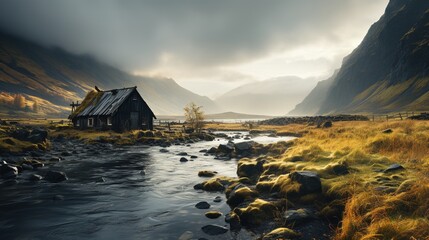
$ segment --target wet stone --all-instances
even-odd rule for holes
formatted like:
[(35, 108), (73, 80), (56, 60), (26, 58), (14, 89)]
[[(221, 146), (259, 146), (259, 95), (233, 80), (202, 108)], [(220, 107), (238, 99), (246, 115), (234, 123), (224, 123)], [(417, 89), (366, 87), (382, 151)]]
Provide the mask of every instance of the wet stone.
[(204, 226), (201, 228), (203, 232), (209, 235), (213, 235), (211, 236), (223, 234), (227, 232), (228, 232), (228, 228), (221, 226), (213, 224)]
[(43, 179), (43, 177), (37, 174), (32, 174), (29, 176), (29, 180), (32, 181), (39, 181)]
[(210, 212), (206, 212), (205, 215), (207, 218), (211, 219), (215, 219), (220, 217), (221, 215), (222, 217), (222, 213), (218, 211), (208, 211)]
[(189, 160), (187, 158), (183, 157), (181, 157), (180, 160), (180, 162), (186, 162)]
[(213, 201), (214, 202), (221, 202), (222, 201), (222, 197), (220, 196), (216, 196)]
[(48, 171), (45, 176), (45, 180), (52, 183), (58, 183), (64, 181), (68, 179), (65, 173), (64, 172), (56, 171)]
[(209, 209), (211, 205), (207, 202), (206, 201), (202, 201), (198, 203), (194, 206), (198, 209)]

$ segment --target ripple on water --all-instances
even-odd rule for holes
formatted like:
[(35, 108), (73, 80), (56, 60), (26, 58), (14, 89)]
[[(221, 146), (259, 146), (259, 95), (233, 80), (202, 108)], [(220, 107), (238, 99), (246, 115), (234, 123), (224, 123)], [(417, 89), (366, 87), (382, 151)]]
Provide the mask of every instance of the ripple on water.
[[(53, 169), (67, 172), (69, 180), (58, 184), (52, 184), (44, 181), (30, 184), (25, 178), (25, 173), (18, 177), (18, 184), (8, 186), (0, 183), (0, 231), (3, 239), (21, 238), (48, 239), (78, 239), (82, 238), (101, 239), (146, 239), (176, 239), (186, 231), (192, 231), (195, 238), (208, 237), (201, 230), (202, 226), (209, 224), (225, 225), (223, 218), (209, 220), (204, 215), (205, 211), (197, 209), (193, 206), (200, 201), (208, 201), (212, 205), (210, 209), (219, 211), (225, 214), (230, 210), (225, 201), (217, 202), (211, 201), (220, 194), (193, 190), (195, 184), (204, 180), (198, 176), (198, 171), (203, 170), (217, 171), (221, 175), (236, 177), (236, 160), (224, 161), (214, 160), (212, 156), (206, 156), (199, 151), (228, 142), (222, 138), (215, 141), (194, 143), (190, 146), (175, 145), (167, 148), (170, 152), (160, 153), (160, 147), (148, 147), (138, 146), (116, 147), (109, 145), (104, 147), (96, 146), (83, 146), (79, 153), (55, 164)], [(235, 237), (229, 232), (218, 237), (210, 237), (210, 239), (247, 239), (256, 238), (251, 233), (243, 232)], [(250, 139), (257, 142), (268, 143), (292, 138), (276, 138), (261, 136)], [(185, 163), (180, 163), (178, 153), (182, 152), (199, 157)], [(36, 172), (43, 176), (46, 169), (41, 169)], [(61, 200), (55, 200), (55, 196), (62, 196)], [(235, 142), (245, 141), (236, 138)]]

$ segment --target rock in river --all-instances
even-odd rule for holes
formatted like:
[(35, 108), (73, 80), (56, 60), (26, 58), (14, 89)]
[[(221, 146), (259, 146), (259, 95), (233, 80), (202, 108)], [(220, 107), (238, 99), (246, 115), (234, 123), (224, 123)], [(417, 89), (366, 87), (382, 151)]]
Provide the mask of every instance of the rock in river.
[(45, 176), (45, 179), (50, 182), (53, 183), (58, 183), (64, 181), (68, 179), (65, 173), (64, 172), (56, 171), (48, 171)]
[(202, 226), (202, 231), (207, 234), (210, 235), (218, 235), (223, 234), (227, 232), (228, 232), (228, 228), (222, 226), (211, 224), (212, 225), (207, 225), (203, 227)]
[(3, 164), (0, 168), (0, 174), (3, 179), (9, 179), (17, 177), (18, 173), (18, 171), (17, 167), (11, 166), (7, 164)]
[(188, 159), (184, 157), (181, 157), (180, 160), (180, 162), (188, 162)]
[(283, 228), (278, 228), (272, 231), (263, 237), (262, 240), (269, 240), (286, 239), (292, 239), (301, 237), (301, 235), (292, 230), (288, 228), (285, 228), (281, 227)]
[(216, 175), (218, 173), (215, 171), (201, 170), (203, 171), (199, 171), (198, 176), (201, 177), (212, 177)]
[(195, 205), (196, 208), (201, 209), (208, 209), (210, 208), (210, 204), (209, 203), (205, 201), (202, 201), (198, 203)]
[(31, 174), (29, 178), (30, 181), (39, 181), (43, 179), (43, 177), (37, 174)]
[(222, 213), (218, 211), (209, 211), (205, 213), (205, 215), (207, 218), (214, 219), (218, 218), (223, 215), (222, 214)]

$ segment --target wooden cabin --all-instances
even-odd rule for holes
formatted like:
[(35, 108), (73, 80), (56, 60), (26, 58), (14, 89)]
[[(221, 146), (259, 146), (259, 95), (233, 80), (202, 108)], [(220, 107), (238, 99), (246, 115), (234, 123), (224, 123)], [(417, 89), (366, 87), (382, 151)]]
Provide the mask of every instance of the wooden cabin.
[(72, 112), (69, 118), (72, 121), (75, 128), (82, 129), (112, 130), (120, 132), (130, 130), (142, 129), (143, 130), (153, 130), (153, 118), (157, 119), (153, 112), (137, 90), (137, 87), (118, 89), (114, 89), (106, 91), (101, 91), (96, 86), (96, 90), (89, 92), (83, 101), (74, 110), (72, 107)]

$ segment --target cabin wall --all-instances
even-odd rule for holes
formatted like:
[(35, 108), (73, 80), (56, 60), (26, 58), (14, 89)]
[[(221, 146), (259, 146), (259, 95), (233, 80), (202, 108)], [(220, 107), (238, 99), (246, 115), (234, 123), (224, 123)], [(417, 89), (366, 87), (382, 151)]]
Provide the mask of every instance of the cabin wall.
[(137, 113), (136, 123), (135, 124), (134, 129), (153, 130), (153, 118), (150, 109), (140, 96), (136, 90), (128, 97), (126, 101), (124, 101), (112, 118), (113, 122), (112, 129), (116, 131), (124, 131), (132, 129), (133, 125), (131, 115), (133, 112)]
[[(93, 117), (82, 117), (76, 118), (72, 120), (74, 127), (78, 129), (90, 129), (103, 130), (107, 130), (112, 129), (112, 125), (108, 125), (107, 122), (107, 118), (110, 116), (95, 116)], [(93, 125), (91, 128), (88, 123), (90, 118), (94, 119), (93, 120)], [(78, 124), (77, 124), (79, 121), (79, 127)]]
[[(126, 99), (112, 116), (103, 116), (81, 117), (72, 119), (75, 128), (82, 129), (112, 130), (120, 132), (129, 130), (134, 129), (153, 130), (153, 118), (152, 113), (148, 105), (144, 101), (138, 92), (135, 90)], [(93, 117), (93, 126), (91, 127), (88, 126), (88, 119)], [(107, 124), (107, 117), (111, 117), (111, 125)], [(79, 120), (80, 126), (76, 126)]]

